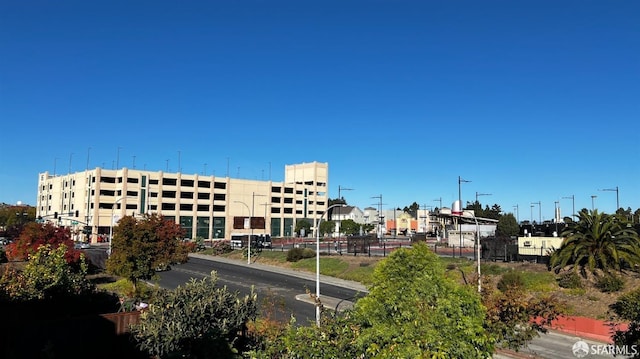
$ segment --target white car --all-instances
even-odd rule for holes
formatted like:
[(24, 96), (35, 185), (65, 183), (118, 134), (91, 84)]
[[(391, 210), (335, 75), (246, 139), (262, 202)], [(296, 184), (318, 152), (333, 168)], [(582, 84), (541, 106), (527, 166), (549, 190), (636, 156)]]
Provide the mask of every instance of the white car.
[(79, 242), (81, 243), (76, 243), (74, 247), (76, 249), (87, 249), (91, 248), (91, 244), (87, 242)]

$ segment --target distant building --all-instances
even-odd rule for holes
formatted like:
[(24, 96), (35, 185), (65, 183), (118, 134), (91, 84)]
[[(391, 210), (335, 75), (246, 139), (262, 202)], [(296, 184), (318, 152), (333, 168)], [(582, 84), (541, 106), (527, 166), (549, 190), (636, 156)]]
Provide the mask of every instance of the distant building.
[(292, 236), (297, 221), (303, 218), (314, 224), (326, 210), (328, 202), (328, 163), (312, 162), (285, 166), (285, 177), (284, 182), (262, 181), (190, 174), (122, 168), (115, 170), (100, 168), (64, 175), (52, 175), (48, 172), (39, 173), (36, 217), (80, 231), (85, 226), (90, 227), (92, 240), (109, 233), (111, 225), (126, 215), (159, 214), (180, 224), (186, 232), (185, 238), (221, 239), (230, 237), (230, 233), (249, 232), (247, 225), (251, 222), (255, 233), (264, 233), (273, 236)]

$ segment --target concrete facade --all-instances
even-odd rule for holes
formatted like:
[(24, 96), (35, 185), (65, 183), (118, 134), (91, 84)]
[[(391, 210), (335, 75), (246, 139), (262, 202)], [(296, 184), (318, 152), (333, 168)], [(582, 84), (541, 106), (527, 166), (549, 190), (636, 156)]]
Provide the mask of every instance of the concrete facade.
[(284, 182), (262, 181), (179, 173), (173, 173), (123, 168), (115, 170), (100, 168), (64, 175), (52, 175), (48, 172), (39, 173), (36, 216), (61, 226), (68, 226), (76, 233), (86, 226), (91, 227), (91, 239), (94, 243), (99, 236), (108, 234), (112, 223), (127, 215), (159, 214), (180, 224), (186, 231), (186, 238), (222, 239), (230, 237), (230, 233), (244, 232), (249, 233), (250, 229), (234, 229), (234, 222), (251, 217), (264, 221), (264, 229), (253, 227), (254, 234), (266, 233), (275, 236), (291, 236), (297, 220), (306, 219), (313, 225), (326, 210), (328, 201), (328, 163), (312, 162), (285, 166), (285, 178)]

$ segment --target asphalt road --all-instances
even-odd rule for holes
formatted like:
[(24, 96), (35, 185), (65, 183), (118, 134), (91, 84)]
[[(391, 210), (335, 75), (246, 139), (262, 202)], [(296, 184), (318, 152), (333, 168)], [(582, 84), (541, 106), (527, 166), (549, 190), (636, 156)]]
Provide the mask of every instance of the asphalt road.
[[(187, 282), (192, 278), (199, 279), (209, 277), (212, 270), (217, 272), (219, 285), (226, 285), (228, 289), (242, 295), (249, 294), (253, 286), (258, 295), (258, 299), (261, 309), (268, 309), (263, 300), (268, 297), (273, 298), (273, 302), (283, 307), (278, 318), (288, 320), (293, 314), (298, 324), (305, 325), (311, 321), (315, 321), (315, 306), (307, 291), (315, 293), (315, 280), (307, 273), (299, 273), (302, 277), (292, 275), (291, 271), (274, 267), (261, 265), (256, 263), (249, 265), (237, 262), (231, 263), (225, 261), (213, 260), (191, 257), (187, 263), (173, 266), (171, 270), (159, 273), (159, 285), (165, 288), (172, 289)], [(321, 280), (321, 299), (325, 307), (332, 309), (340, 309), (348, 306), (354, 298), (365, 296), (364, 289), (361, 285), (344, 281), (343, 286), (337, 285), (334, 280), (323, 276)]]

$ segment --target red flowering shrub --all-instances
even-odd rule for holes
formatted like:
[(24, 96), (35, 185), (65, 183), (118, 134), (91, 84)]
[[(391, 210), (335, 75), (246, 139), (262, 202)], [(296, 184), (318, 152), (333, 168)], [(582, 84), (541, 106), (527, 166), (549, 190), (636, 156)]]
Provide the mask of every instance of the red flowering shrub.
[(49, 223), (43, 224), (32, 222), (25, 225), (17, 240), (5, 247), (7, 258), (11, 261), (22, 261), (27, 260), (30, 255), (34, 253), (43, 245), (49, 244), (53, 249), (57, 248), (60, 244), (65, 244), (67, 248), (65, 255), (65, 260), (69, 263), (75, 263), (79, 261), (80, 257), (80, 251), (74, 249), (74, 244), (71, 238), (69, 228), (57, 227)]

